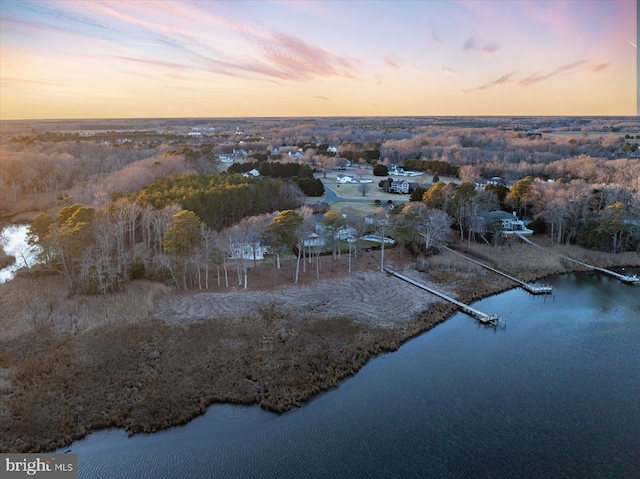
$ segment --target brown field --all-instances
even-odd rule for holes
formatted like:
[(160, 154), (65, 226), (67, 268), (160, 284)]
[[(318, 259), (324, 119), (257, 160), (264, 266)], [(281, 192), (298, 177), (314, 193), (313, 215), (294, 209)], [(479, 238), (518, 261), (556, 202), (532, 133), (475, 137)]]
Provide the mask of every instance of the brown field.
[[(234, 286), (217, 286), (217, 274), (211, 274), (211, 290), (175, 291), (150, 282), (134, 282), (122, 293), (106, 297), (81, 297), (70, 295), (58, 277), (23, 277), (0, 286), (0, 447), (0, 452), (39, 451), (63, 446), (95, 429), (114, 426), (125, 428), (131, 433), (154, 430), (182, 423), (204, 412), (208, 405), (219, 402), (258, 404), (271, 411), (282, 411), (297, 406), (321, 390), (336, 386), (341, 379), (358, 371), (367, 360), (382, 351), (393, 351), (403, 342), (445, 320), (456, 308), (395, 278), (379, 272), (379, 251), (363, 253), (349, 276), (346, 254), (334, 266), (330, 256), (322, 258), (320, 281), (309, 264), (298, 285), (293, 284), (288, 260), (276, 274), (270, 263), (261, 263), (249, 276), (248, 289), (241, 288), (233, 271)], [(466, 302), (514, 287), (509, 281), (453, 255), (444, 254), (416, 262), (408, 253), (397, 248), (384, 251), (389, 265)], [(525, 245), (516, 243), (497, 249), (482, 245), (459, 245), (455, 248), (528, 281), (576, 268), (550, 253)], [(552, 249), (602, 265), (640, 265), (640, 254), (619, 255), (595, 254), (578, 248), (556, 247)]]

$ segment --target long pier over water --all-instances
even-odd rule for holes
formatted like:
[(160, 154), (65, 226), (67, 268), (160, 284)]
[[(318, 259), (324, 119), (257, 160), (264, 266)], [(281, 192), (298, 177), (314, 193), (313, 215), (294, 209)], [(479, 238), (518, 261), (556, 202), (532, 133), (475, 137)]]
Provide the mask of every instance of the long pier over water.
[(532, 294), (549, 294), (553, 293), (553, 287), (546, 285), (537, 285), (524, 282), (508, 274), (462, 254), (445, 246), (442, 247), (442, 248), (480, 266), (498, 274), (515, 282), (526, 291)]
[(384, 270), (388, 273), (415, 286), (454, 304), (459, 307), (461, 311), (473, 317), (483, 324), (496, 327), (501, 323), (506, 327), (506, 323), (497, 316), (484, 313), (474, 308), (444, 294), (423, 284), (397, 272), (387, 266), (384, 266)]
[[(613, 277), (625, 283), (635, 285), (640, 285), (640, 277), (637, 275), (630, 276), (621, 274), (607, 269), (591, 265), (572, 258), (558, 253), (554, 253), (569, 261), (576, 263), (593, 270), (601, 272), (605, 274)], [(516, 233), (518, 237), (527, 243), (543, 250), (550, 251), (542, 247), (531, 241), (523, 236)]]

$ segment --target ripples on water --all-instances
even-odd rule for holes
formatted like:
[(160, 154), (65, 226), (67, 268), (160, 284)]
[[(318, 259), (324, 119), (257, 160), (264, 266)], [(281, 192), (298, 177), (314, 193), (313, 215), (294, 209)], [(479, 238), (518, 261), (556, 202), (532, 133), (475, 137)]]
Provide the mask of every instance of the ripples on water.
[(79, 456), (81, 478), (204, 478), (255, 477), (274, 478), (369, 477), (430, 478), (640, 478), (640, 317), (640, 290), (597, 275), (568, 274), (551, 280), (557, 291), (553, 298), (534, 297), (515, 289), (474, 304), (480, 310), (501, 315), (509, 323), (504, 331), (479, 327), (472, 319), (460, 314), (395, 351), (372, 360), (357, 375), (298, 409), (279, 416), (251, 407), (218, 405), (187, 425), (154, 434), (127, 438), (122, 430), (99, 431), (70, 446)]

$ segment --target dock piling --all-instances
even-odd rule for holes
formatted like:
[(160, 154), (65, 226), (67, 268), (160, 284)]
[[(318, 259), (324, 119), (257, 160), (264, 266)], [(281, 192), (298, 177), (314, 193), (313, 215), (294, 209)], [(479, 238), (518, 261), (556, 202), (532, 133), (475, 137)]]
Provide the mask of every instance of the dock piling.
[(549, 294), (553, 293), (553, 287), (548, 285), (538, 285), (527, 283), (483, 263), (473, 259), (443, 245), (443, 249), (444, 249), (493, 272), (494, 272), (513, 281), (520, 285), (524, 290), (534, 295), (543, 294)]
[[(630, 276), (621, 274), (607, 269), (591, 265), (583, 262), (561, 254), (557, 253), (556, 254), (569, 261), (576, 263), (593, 270), (601, 272), (605, 274), (613, 277), (619, 280), (624, 283), (638, 286), (640, 283), (640, 277), (637, 275)], [(516, 234), (516, 235), (525, 242), (531, 245), (544, 250), (548, 250), (529, 240), (522, 235)]]
[(475, 318), (482, 324), (497, 327), (501, 325), (506, 327), (506, 323), (496, 315), (487, 314), (446, 295), (421, 283), (410, 278), (395, 271), (388, 266), (384, 266), (384, 270), (388, 273), (415, 286), (450, 302), (459, 307), (461, 311)]

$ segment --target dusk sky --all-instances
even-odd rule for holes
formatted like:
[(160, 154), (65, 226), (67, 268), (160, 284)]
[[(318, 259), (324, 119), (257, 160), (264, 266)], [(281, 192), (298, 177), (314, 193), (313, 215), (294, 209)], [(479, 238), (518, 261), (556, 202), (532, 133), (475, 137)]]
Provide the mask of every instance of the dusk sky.
[(503, 1), (232, 1), (112, 1), (0, 0), (0, 119), (156, 117), (448, 115), (636, 115), (636, 1)]

